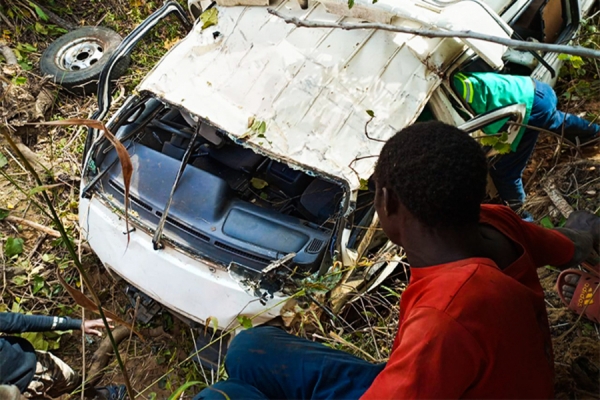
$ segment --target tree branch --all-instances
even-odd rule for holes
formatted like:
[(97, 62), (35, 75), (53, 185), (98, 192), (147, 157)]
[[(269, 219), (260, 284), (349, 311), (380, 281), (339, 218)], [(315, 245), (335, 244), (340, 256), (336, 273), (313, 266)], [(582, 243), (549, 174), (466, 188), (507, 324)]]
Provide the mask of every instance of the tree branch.
[(333, 23), (301, 20), (295, 17), (288, 17), (276, 10), (269, 8), (267, 12), (282, 19), (287, 23), (293, 24), (299, 27), (316, 28), (329, 28), (349, 30), (364, 29), (372, 29), (417, 35), (432, 38), (450, 38), (475, 39), (504, 45), (519, 50), (528, 50), (567, 54), (577, 56), (600, 59), (600, 51), (578, 46), (561, 45), (530, 42), (489, 35), (471, 31), (455, 31), (424, 29), (418, 29), (379, 23), (363, 23), (359, 24), (343, 23)]

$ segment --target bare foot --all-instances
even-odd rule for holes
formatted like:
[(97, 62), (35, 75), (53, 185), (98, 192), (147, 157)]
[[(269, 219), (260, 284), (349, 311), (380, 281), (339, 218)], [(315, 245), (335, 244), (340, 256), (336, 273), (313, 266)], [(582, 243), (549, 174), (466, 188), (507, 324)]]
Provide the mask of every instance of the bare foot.
[(560, 289), (561, 289), (562, 294), (566, 300), (570, 303), (573, 297), (578, 283), (580, 279), (580, 275), (576, 274), (566, 274), (564, 279), (564, 283)]

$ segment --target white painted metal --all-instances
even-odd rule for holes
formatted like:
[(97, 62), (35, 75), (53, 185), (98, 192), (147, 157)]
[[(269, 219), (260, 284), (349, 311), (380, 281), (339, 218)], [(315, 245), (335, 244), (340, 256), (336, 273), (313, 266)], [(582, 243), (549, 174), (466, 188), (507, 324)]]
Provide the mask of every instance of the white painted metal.
[(285, 298), (276, 297), (268, 301), (266, 306), (261, 305), (257, 298), (249, 294), (231, 278), (226, 270), (195, 258), (168, 245), (160, 251), (155, 251), (152, 246), (152, 236), (140, 229), (131, 232), (129, 246), (125, 234), (125, 221), (96, 197), (90, 199), (80, 198), (79, 215), (82, 228), (87, 231), (86, 239), (102, 261), (106, 266), (143, 292), (172, 310), (197, 322), (204, 323), (208, 317), (216, 318), (221, 329), (231, 327), (239, 314), (253, 318), (253, 323), (259, 324), (278, 316)]
[[(170, 103), (185, 108), (193, 114), (207, 119), (213, 124), (261, 152), (300, 167), (345, 179), (353, 190), (372, 173), (376, 158), (367, 158), (351, 164), (355, 158), (378, 154), (383, 143), (369, 140), (363, 132), (369, 117), (366, 110), (373, 110), (376, 117), (369, 127), (370, 136), (384, 140), (414, 121), (441, 80), (439, 75), (463, 49), (462, 43), (452, 39), (430, 39), (403, 34), (372, 30), (356, 31), (298, 28), (268, 14), (264, 7), (219, 7), (219, 25), (203, 30), (199, 25), (164, 58), (140, 85), (140, 91), (148, 90)], [(308, 10), (301, 10), (297, 1), (293, 0), (274, 5), (287, 14), (319, 21), (359, 21), (328, 13), (322, 4), (316, 3)], [(264, 136), (248, 130), (249, 118), (266, 122), (267, 129)], [(423, 20), (435, 13), (422, 8), (407, 7), (404, 15), (419, 11)], [(423, 24), (396, 18), (394, 23), (417, 27)]]

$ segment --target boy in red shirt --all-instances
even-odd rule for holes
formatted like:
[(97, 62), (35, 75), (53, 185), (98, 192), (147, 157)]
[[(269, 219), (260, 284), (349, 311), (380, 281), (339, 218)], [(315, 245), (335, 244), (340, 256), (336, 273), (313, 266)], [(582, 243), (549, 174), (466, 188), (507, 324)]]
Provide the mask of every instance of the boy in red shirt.
[(399, 330), (387, 364), (371, 364), (343, 352), (295, 337), (273, 327), (259, 327), (241, 333), (232, 342), (226, 360), (228, 379), (202, 391), (196, 399), (229, 398), (259, 399), (304, 398), (324, 399), (481, 398), (553, 398), (553, 357), (543, 292), (535, 270), (547, 264), (568, 268), (586, 258), (593, 246), (594, 234), (589, 229), (596, 217), (588, 213), (575, 213), (563, 230), (548, 230), (523, 221), (506, 206), (480, 205), (484, 197), (487, 177), (487, 161), (479, 144), (462, 131), (439, 122), (427, 122), (405, 128), (389, 140), (382, 150), (374, 176), (376, 188), (375, 205), (383, 230), (392, 241), (405, 249), (411, 268), (410, 284), (401, 297)]

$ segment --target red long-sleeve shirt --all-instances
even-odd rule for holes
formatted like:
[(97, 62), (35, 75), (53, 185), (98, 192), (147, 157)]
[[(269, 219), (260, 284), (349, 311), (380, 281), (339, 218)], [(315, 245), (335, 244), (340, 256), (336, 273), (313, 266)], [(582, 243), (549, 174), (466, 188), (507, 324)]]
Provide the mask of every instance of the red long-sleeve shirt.
[(536, 273), (537, 268), (548, 264), (562, 265), (571, 260), (574, 250), (573, 242), (561, 234), (523, 221), (505, 206), (482, 206), (481, 222), (493, 226), (522, 248), (522, 255), (504, 270), (500, 270), (492, 260), (484, 258), (472, 258), (441, 265), (412, 269), (410, 283), (401, 299), (400, 325), (389, 361), (362, 398), (366, 399), (459, 398), (526, 398), (547, 399), (553, 397), (553, 381), (554, 375), (552, 349), (543, 291)]

